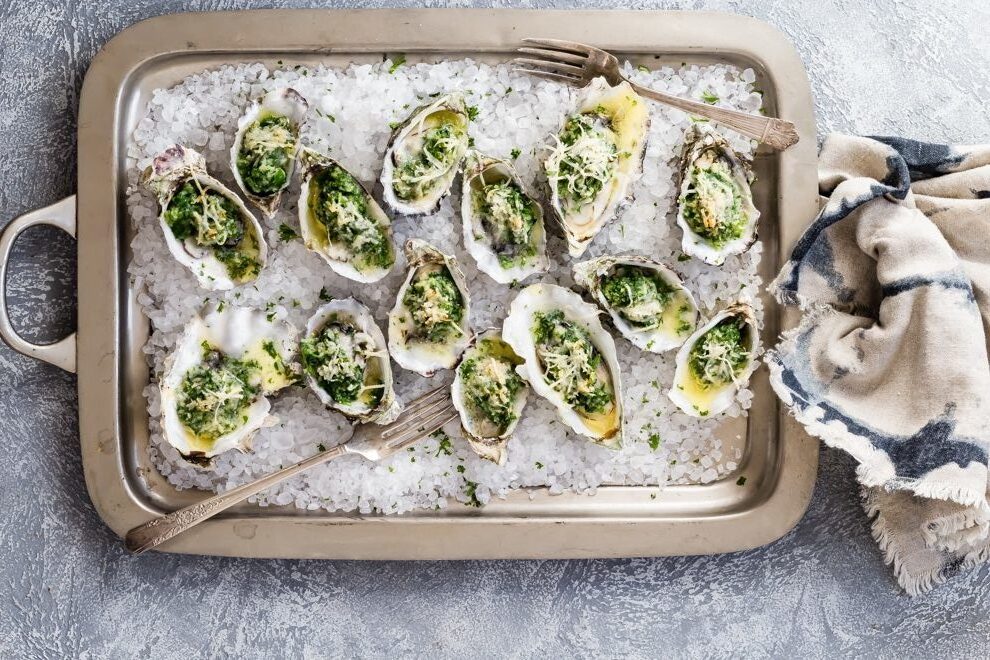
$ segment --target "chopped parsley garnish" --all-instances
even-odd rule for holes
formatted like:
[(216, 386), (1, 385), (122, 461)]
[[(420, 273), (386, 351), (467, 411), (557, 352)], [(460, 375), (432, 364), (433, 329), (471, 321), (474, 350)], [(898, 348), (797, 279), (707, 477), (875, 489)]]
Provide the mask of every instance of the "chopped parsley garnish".
[(462, 296), (447, 268), (426, 272), (421, 270), (407, 289), (403, 297), (403, 304), (410, 313), (415, 330), (414, 335), (432, 343), (440, 343), (454, 335), (464, 334), (460, 324), (464, 314), (464, 305)]
[(317, 334), (303, 339), (300, 344), (300, 354), (304, 371), (318, 382), (320, 387), (338, 404), (349, 405), (360, 399), (370, 407), (377, 406), (384, 393), (384, 384), (375, 380), (369, 364), (377, 354), (372, 338), (349, 324), (332, 319)]
[(626, 320), (631, 324), (643, 328), (656, 328), (661, 324), (664, 311), (675, 293), (675, 289), (666, 282), (653, 270), (638, 266), (624, 264), (618, 266), (610, 273), (601, 277), (601, 291), (608, 303)]
[[(392, 184), (394, 193), (400, 200), (409, 201), (423, 198), (443, 184), (446, 177), (459, 163), (468, 145), (468, 138), (463, 115), (442, 110), (421, 119), (421, 125), (416, 129), (421, 135), (419, 148), (413, 153), (402, 156), (403, 160), (395, 162), (396, 167)], [(428, 128), (424, 125), (427, 120), (434, 117), (439, 119), (438, 124)], [(399, 159), (401, 150), (393, 151), (393, 159)]]
[(719, 102), (719, 96), (715, 94), (710, 90), (706, 90), (706, 91), (702, 93), (701, 97), (704, 102), (708, 104), (715, 104)]
[(701, 336), (692, 348), (689, 355), (689, 364), (691, 372), (700, 387), (704, 389), (733, 382), (749, 363), (749, 353), (747, 347), (750, 340), (748, 336), (749, 326), (736, 317), (730, 317), (724, 319)]
[(475, 106), (468, 106), (466, 108), (469, 120), (473, 121), (476, 120), (479, 114), (479, 109)]
[(521, 149), (517, 148), (513, 148), (510, 153), (510, 158), (513, 160), (517, 159), (521, 154)]
[(601, 354), (591, 341), (587, 331), (568, 319), (561, 310), (534, 313), (533, 337), (536, 344), (536, 354), (543, 368), (544, 379), (551, 388), (562, 395), (566, 403), (580, 412), (589, 414), (605, 412), (613, 407), (613, 393), (610, 380)]
[(333, 164), (320, 170), (310, 187), (309, 202), (314, 216), (327, 232), (327, 238), (331, 243), (346, 246), (348, 252), (352, 254), (352, 264), (358, 271), (377, 268), (389, 268), (394, 262), (394, 251), (385, 225), (373, 216), (368, 200), (368, 196), (358, 181), (340, 166)]
[(261, 370), (257, 362), (233, 359), (211, 348), (205, 341), (203, 362), (187, 371), (180, 384), (176, 404), (176, 411), (180, 422), (199, 439), (213, 441), (241, 427), (247, 422), (246, 410), (256, 399), (261, 390), (260, 384)]
[(255, 121), (245, 132), (237, 158), (237, 168), (247, 190), (256, 195), (264, 197), (274, 195), (286, 185), (289, 171), (296, 147), (297, 137), (295, 128), (287, 117), (277, 114), (273, 114)]
[(695, 164), (690, 168), (688, 191), (681, 196), (680, 201), (684, 218), (691, 230), (718, 248), (742, 237), (746, 228), (747, 218), (743, 202), (743, 192), (734, 178), (730, 166), (721, 157), (705, 167)]
[(656, 451), (659, 447), (661, 443), (661, 438), (659, 434), (654, 433), (648, 437), (647, 442), (652, 451)]
[(607, 182), (612, 178), (619, 155), (615, 144), (616, 136), (604, 116), (596, 114), (579, 114), (568, 117), (557, 139), (557, 144), (545, 162), (545, 170), (549, 179), (555, 184), (556, 192), (565, 210), (578, 209), (592, 202), (598, 195)]
[(278, 228), (278, 235), (281, 241), (286, 242), (294, 239), (298, 237), (297, 232), (290, 226), (284, 223), (281, 223)]
[(741, 476), (737, 479), (736, 484), (738, 486), (744, 486), (747, 480), (746, 476)]
[(405, 54), (399, 54), (392, 60), (392, 64), (389, 68), (389, 73), (393, 74), (402, 66), (407, 62)]
[(259, 272), (261, 265), (257, 258), (258, 252), (257, 245), (253, 232), (247, 231), (240, 209), (234, 202), (217, 191), (204, 187), (194, 179), (188, 179), (178, 189), (169, 201), (164, 213), (165, 220), (176, 239), (180, 241), (192, 240), (198, 246), (212, 248), (215, 257), (226, 267), (230, 279), (239, 282), (253, 278)]
[(458, 368), (458, 373), (463, 385), (466, 400), (475, 413), (495, 426), (492, 436), (501, 434), (518, 417), (513, 407), (518, 393), (524, 386), (522, 378), (515, 372), (513, 361), (500, 350), (486, 343), (480, 346), (477, 353), (464, 360)]
[(525, 195), (519, 186), (513, 180), (507, 179), (502, 181), (474, 186), (471, 191), (473, 208), (490, 240), (492, 250), (496, 253), (503, 267), (508, 267), (521, 260), (534, 256), (538, 250), (531, 240), (532, 230), (536, 223), (537, 217), (535, 208), (536, 203)]

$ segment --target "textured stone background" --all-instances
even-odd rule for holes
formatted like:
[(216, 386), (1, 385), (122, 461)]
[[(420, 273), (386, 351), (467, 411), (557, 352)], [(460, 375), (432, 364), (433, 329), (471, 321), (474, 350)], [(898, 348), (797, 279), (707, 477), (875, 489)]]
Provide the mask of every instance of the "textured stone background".
[[(128, 657), (390, 655), (570, 657), (575, 656), (823, 656), (830, 655), (985, 657), (990, 653), (990, 570), (959, 577), (929, 596), (912, 600), (899, 593), (877, 551), (856, 500), (851, 461), (825, 451), (814, 501), (800, 525), (783, 539), (763, 549), (732, 555), (651, 560), (428, 563), (257, 561), (155, 555), (131, 558), (93, 511), (85, 491), (78, 452), (74, 377), (0, 347), (0, 497), (0, 657)], [(990, 8), (977, 0), (815, 0), (564, 2), (536, 0), (518, 6), (718, 9), (757, 16), (779, 27), (797, 44), (814, 84), (819, 132), (893, 133), (946, 142), (985, 142), (990, 134), (990, 40)], [(113, 34), (142, 18), (178, 11), (336, 4), (295, 0), (256, 3), (245, 0), (192, 1), (122, 0), (0, 0), (0, 223), (74, 192), (75, 118), (79, 88), (90, 59)], [(9, 284), (17, 327), (33, 339), (53, 340), (74, 326), (75, 246), (56, 231), (36, 230), (19, 242)], [(336, 5), (379, 7), (372, 1)]]

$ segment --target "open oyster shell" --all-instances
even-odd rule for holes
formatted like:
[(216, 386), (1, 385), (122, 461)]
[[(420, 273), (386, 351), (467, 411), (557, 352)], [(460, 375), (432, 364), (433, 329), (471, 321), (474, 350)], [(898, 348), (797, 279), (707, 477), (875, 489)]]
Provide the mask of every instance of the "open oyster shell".
[(684, 253), (698, 258), (711, 265), (721, 265), (729, 255), (744, 253), (756, 240), (760, 213), (753, 204), (748, 164), (742, 161), (723, 136), (707, 125), (693, 124), (686, 133), (679, 178), (679, 190), (677, 224), (683, 230), (682, 249)]
[(274, 422), (267, 396), (295, 382), (298, 376), (297, 366), (293, 363), (296, 351), (296, 329), (287, 323), (269, 320), (264, 312), (248, 308), (228, 306), (209, 310), (205, 315), (194, 317), (186, 326), (174, 352), (166, 360), (160, 384), (163, 436), (188, 462), (207, 467), (214, 457), (231, 449), (249, 451), (251, 440), (257, 430)]
[(305, 119), (308, 108), (307, 100), (293, 88), (279, 88), (269, 92), (259, 100), (252, 103), (238, 122), (238, 128), (231, 151), (231, 167), (235, 180), (248, 199), (268, 217), (274, 216), (280, 204), (283, 193), (291, 182), (299, 140), (300, 126)]
[(479, 456), (502, 466), (507, 456), (506, 446), (521, 417), (526, 404), (529, 388), (515, 370), (523, 361), (501, 337), (499, 329), (491, 329), (479, 335), (465, 352), (456, 370), (451, 390), (452, 401), (460, 416), (462, 426), (472, 448)]
[(320, 255), (337, 274), (357, 282), (368, 283), (378, 281), (390, 272), (395, 260), (395, 252), (390, 219), (360, 182), (342, 166), (330, 157), (308, 149), (302, 149), (300, 157), (303, 173), (298, 208), (301, 235), (306, 247)]
[(428, 377), (440, 369), (451, 369), (473, 337), (470, 322), (470, 294), (465, 278), (454, 257), (444, 254), (431, 245), (419, 239), (409, 239), (404, 250), (409, 266), (408, 275), (399, 290), (396, 303), (389, 315), (388, 344), (391, 355), (400, 366)]
[(731, 405), (739, 389), (747, 383), (757, 364), (756, 355), (759, 349), (759, 333), (754, 313), (749, 305), (738, 303), (718, 313), (690, 336), (677, 353), (675, 374), (669, 397), (683, 412), (695, 417), (707, 417), (722, 413)]
[(207, 172), (205, 160), (197, 151), (174, 144), (156, 156), (152, 164), (142, 175), (143, 184), (156, 195), (160, 208), (159, 219), (169, 250), (176, 259), (194, 273), (201, 287), (211, 290), (226, 290), (255, 280), (267, 261), (267, 247), (260, 224), (238, 196)]
[(602, 227), (616, 217), (632, 199), (632, 185), (642, 174), (642, 164), (649, 125), (649, 108), (626, 81), (612, 88), (603, 77), (594, 79), (580, 91), (574, 112), (566, 118), (564, 125), (555, 137), (555, 146), (544, 162), (553, 214), (566, 235), (570, 256), (581, 256)]
[(468, 147), (468, 126), (470, 121), (463, 95), (457, 91), (440, 97), (428, 104), (415, 109), (408, 118), (394, 129), (387, 147), (380, 179), (383, 201), (388, 208), (401, 215), (427, 215), (437, 211), (443, 199), (449, 192)]
[(349, 418), (363, 422), (391, 423), (402, 409), (395, 395), (393, 377), (385, 338), (366, 306), (351, 298), (330, 301), (318, 309), (307, 322), (306, 333), (300, 348), (302, 367), (309, 385), (324, 405), (339, 411)]
[(572, 291), (556, 285), (539, 283), (524, 288), (512, 302), (503, 326), (503, 338), (525, 362), (517, 367), (518, 373), (529, 382), (534, 391), (554, 405), (562, 421), (575, 431), (608, 448), (619, 449), (623, 441), (623, 421), (621, 376), (613, 339), (599, 322), (597, 308)]
[(575, 282), (587, 290), (591, 296), (609, 315), (615, 328), (634, 345), (643, 350), (661, 353), (681, 345), (695, 329), (698, 321), (698, 308), (693, 296), (674, 272), (662, 264), (640, 256), (630, 255), (617, 257), (605, 256), (575, 264), (573, 268)]
[(511, 165), (506, 161), (471, 151), (466, 155), (462, 186), (461, 215), (465, 247), (475, 260), (480, 270), (502, 284), (520, 281), (533, 274), (547, 270), (549, 263), (546, 256), (546, 238), (541, 205), (528, 193)]

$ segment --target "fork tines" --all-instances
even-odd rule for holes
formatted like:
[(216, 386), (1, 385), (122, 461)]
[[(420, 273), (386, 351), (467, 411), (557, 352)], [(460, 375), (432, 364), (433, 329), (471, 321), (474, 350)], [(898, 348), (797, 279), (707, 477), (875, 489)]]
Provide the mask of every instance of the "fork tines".
[(584, 65), (592, 47), (568, 41), (553, 39), (541, 39), (527, 38), (522, 41), (541, 47), (519, 47), (516, 52), (534, 57), (516, 57), (512, 62), (516, 71), (548, 79), (575, 83), (580, 82), (585, 76)]

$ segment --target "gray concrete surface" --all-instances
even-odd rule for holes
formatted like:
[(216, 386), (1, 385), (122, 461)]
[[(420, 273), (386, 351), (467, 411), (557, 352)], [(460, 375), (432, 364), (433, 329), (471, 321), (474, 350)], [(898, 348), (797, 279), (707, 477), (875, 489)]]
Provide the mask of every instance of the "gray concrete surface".
[[(856, 499), (851, 462), (834, 452), (824, 452), (814, 502), (797, 528), (780, 541), (759, 550), (725, 556), (607, 561), (400, 563), (257, 561), (154, 555), (131, 558), (94, 512), (85, 492), (78, 452), (74, 377), (0, 348), (0, 569), (0, 657), (274, 657), (319, 656), (554, 657), (847, 656), (975, 658), (990, 655), (990, 570), (963, 575), (928, 596), (912, 600), (899, 593), (872, 540)], [(828, 130), (895, 134), (948, 142), (985, 142), (990, 136), (990, 40), (990, 7), (975, 0), (814, 0), (567, 2), (536, 0), (518, 6), (718, 9), (753, 15), (778, 26), (797, 44), (814, 84), (820, 137)], [(250, 1), (110, 0), (0, 0), (0, 223), (74, 192), (75, 118), (79, 88), (90, 59), (112, 35), (141, 18), (184, 10), (331, 5), (310, 0)], [(36, 230), (18, 244), (9, 285), (16, 323), (31, 338), (52, 340), (74, 326), (75, 246), (56, 231)], [(376, 1), (337, 4), (377, 8)]]

